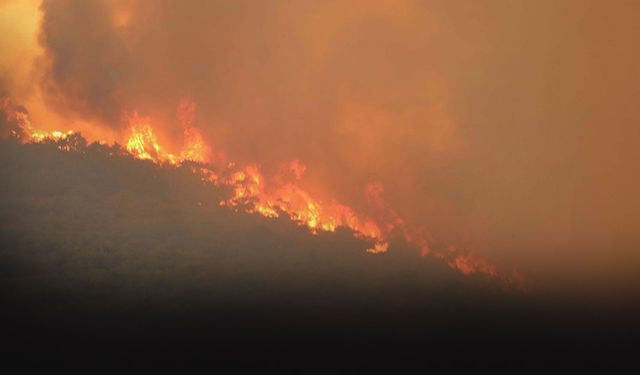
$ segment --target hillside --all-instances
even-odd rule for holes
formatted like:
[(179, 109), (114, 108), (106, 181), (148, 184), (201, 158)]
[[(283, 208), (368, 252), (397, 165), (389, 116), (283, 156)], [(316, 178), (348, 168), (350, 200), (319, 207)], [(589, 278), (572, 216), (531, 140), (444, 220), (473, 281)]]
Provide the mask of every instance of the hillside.
[[(10, 329), (4, 343), (21, 354), (42, 353), (43, 360), (64, 360), (70, 350), (83, 360), (111, 356), (142, 363), (159, 351), (169, 363), (183, 359), (252, 358), (248, 361), (268, 362), (345, 359), (371, 365), (428, 356), (435, 366), (450, 367), (457, 361), (480, 366), (497, 363), (525, 363), (540, 358), (558, 358), (557, 348), (571, 346), (578, 352), (600, 350), (601, 341), (583, 341), (584, 335), (620, 339), (632, 338), (632, 331), (621, 322), (604, 324), (598, 320), (601, 311), (575, 313), (581, 305), (558, 306), (535, 295), (503, 291), (501, 284), (481, 276), (464, 276), (436, 259), (422, 257), (408, 245), (394, 242), (392, 251), (382, 254), (366, 254), (367, 242), (353, 237), (347, 230), (315, 235), (286, 218), (272, 219), (234, 211), (217, 203), (230, 192), (204, 183), (186, 167), (164, 167), (134, 159), (112, 147), (94, 145), (71, 152), (60, 151), (57, 143), (22, 145), (11, 141), (0, 144), (0, 281), (3, 305), (2, 318)], [(625, 345), (606, 348), (608, 354), (625, 357)], [(464, 347), (455, 347), (464, 339)]]

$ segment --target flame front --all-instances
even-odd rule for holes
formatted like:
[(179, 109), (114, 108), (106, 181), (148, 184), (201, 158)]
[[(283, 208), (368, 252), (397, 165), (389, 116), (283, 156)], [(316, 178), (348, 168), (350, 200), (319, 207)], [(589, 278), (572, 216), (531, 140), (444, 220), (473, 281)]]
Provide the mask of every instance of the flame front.
[[(380, 228), (373, 220), (360, 217), (349, 207), (336, 202), (326, 203), (317, 200), (296, 184), (291, 182), (278, 185), (271, 189), (267, 189), (264, 183), (265, 179), (256, 166), (246, 166), (242, 171), (234, 172), (226, 184), (234, 187), (234, 196), (220, 203), (224, 205), (235, 207), (248, 206), (248, 211), (258, 213), (267, 217), (278, 217), (282, 212), (293, 220), (308, 227), (311, 232), (316, 234), (320, 231), (333, 232), (339, 227), (346, 227), (352, 229), (357, 237), (370, 239), (375, 241), (375, 246), (367, 251), (374, 253), (385, 252), (388, 248), (386, 241), (386, 236)], [(286, 164), (281, 170), (290, 170), (298, 181), (301, 177), (306, 167), (297, 161), (293, 161)]]
[[(128, 124), (125, 146), (127, 152), (135, 158), (149, 161), (161, 165), (180, 165), (186, 162), (195, 163), (191, 170), (207, 182), (215, 185), (232, 187), (232, 197), (218, 203), (221, 205), (270, 218), (276, 218), (285, 215), (295, 222), (308, 228), (311, 233), (333, 232), (341, 226), (353, 230), (354, 236), (370, 241), (371, 245), (366, 251), (372, 254), (389, 252), (389, 239), (394, 233), (419, 249), (422, 255), (430, 255), (446, 260), (449, 267), (466, 275), (478, 272), (502, 279), (512, 286), (523, 289), (523, 277), (515, 271), (513, 275), (502, 276), (498, 273), (495, 265), (472, 251), (464, 253), (449, 245), (446, 251), (435, 251), (432, 246), (435, 242), (423, 226), (409, 225), (382, 197), (384, 190), (382, 183), (372, 183), (366, 186), (366, 199), (376, 216), (372, 217), (359, 214), (351, 207), (334, 201), (323, 202), (298, 185), (306, 169), (305, 165), (296, 160), (285, 163), (281, 166), (279, 175), (267, 180), (256, 164), (238, 166), (234, 163), (224, 163), (212, 157), (212, 150), (194, 124), (196, 106), (194, 102), (180, 101), (176, 118), (183, 128), (183, 147), (178, 153), (171, 153), (161, 145), (153, 129), (151, 118), (142, 116), (135, 112), (126, 117)], [(33, 129), (27, 113), (14, 106), (9, 98), (5, 97), (0, 100), (0, 106), (8, 122), (13, 125), (12, 135), (24, 143), (57, 142), (79, 134), (72, 131), (55, 131), (47, 132)], [(71, 151), (77, 148), (59, 147), (63, 150)]]

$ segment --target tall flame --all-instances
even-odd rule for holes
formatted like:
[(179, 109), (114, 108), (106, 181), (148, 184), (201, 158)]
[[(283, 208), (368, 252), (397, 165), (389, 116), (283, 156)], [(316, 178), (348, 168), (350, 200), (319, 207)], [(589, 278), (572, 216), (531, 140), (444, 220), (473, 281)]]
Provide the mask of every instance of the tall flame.
[(196, 105), (193, 101), (182, 100), (178, 107), (177, 117), (184, 130), (184, 140), (183, 149), (180, 155), (180, 159), (197, 162), (206, 163), (211, 162), (212, 153), (211, 149), (206, 143), (202, 135), (198, 129), (194, 127)]
[(140, 116), (135, 111), (129, 119), (130, 127), (130, 135), (126, 144), (126, 148), (131, 154), (140, 159), (145, 160), (152, 160), (157, 162), (172, 161), (176, 158), (173, 155), (165, 153), (159, 144), (150, 124), (150, 118)]

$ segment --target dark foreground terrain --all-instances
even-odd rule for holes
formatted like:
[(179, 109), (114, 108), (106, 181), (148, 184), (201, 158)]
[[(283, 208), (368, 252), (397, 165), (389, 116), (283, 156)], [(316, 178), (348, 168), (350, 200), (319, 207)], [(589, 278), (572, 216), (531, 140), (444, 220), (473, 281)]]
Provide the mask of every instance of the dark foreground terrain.
[(185, 168), (165, 169), (124, 156), (109, 156), (110, 149), (96, 145), (79, 152), (60, 152), (55, 145), (23, 145), (3, 141), (0, 145), (0, 312), (3, 363), (50, 367), (61, 364), (99, 369), (110, 365), (183, 367), (205, 363), (213, 371), (224, 365), (243, 367), (284, 366), (303, 371), (332, 366), (447, 368), (472, 367), (507, 367), (584, 366), (607, 369), (638, 364), (638, 311), (632, 293), (612, 296), (590, 296), (588, 290), (574, 295), (551, 295), (533, 290), (529, 293), (505, 292), (499, 283), (479, 276), (462, 276), (438, 261), (418, 256), (417, 252), (398, 242), (389, 253), (374, 256), (364, 252), (368, 244), (351, 236), (347, 231), (315, 236), (286, 219), (273, 220), (231, 211), (216, 204), (227, 192), (203, 184)]

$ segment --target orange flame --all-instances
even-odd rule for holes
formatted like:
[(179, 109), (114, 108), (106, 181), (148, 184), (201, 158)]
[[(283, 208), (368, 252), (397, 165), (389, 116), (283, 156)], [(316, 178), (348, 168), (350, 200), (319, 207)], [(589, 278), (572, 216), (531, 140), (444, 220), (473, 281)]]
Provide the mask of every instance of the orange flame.
[(175, 159), (172, 155), (164, 153), (162, 148), (160, 146), (150, 124), (150, 119), (147, 117), (140, 117), (135, 111), (129, 119), (130, 127), (130, 135), (126, 143), (126, 149), (138, 159), (147, 160), (151, 160), (158, 162), (172, 161)]
[(184, 161), (192, 161), (196, 162), (207, 163), (211, 161), (211, 149), (205, 142), (203, 137), (199, 130), (193, 126), (195, 117), (196, 103), (189, 101), (183, 100), (179, 103), (177, 116), (179, 121), (182, 125), (184, 130), (184, 142), (183, 149), (180, 155), (180, 159)]
[[(248, 206), (247, 211), (261, 214), (267, 217), (278, 217), (282, 212), (293, 220), (308, 227), (311, 232), (315, 234), (319, 231), (333, 232), (339, 227), (347, 227), (353, 230), (356, 236), (376, 241), (376, 245), (368, 251), (375, 253), (385, 252), (388, 248), (383, 232), (373, 220), (360, 217), (349, 207), (335, 202), (327, 204), (315, 199), (307, 192), (292, 182), (282, 184), (268, 190), (265, 185), (265, 179), (256, 166), (252, 165), (232, 174), (226, 183), (234, 188), (234, 196), (221, 203), (231, 207)], [(294, 173), (299, 179), (305, 167), (297, 161), (292, 161), (288, 166)]]
[(5, 97), (0, 98), (0, 108), (4, 114), (7, 122), (13, 126), (11, 130), (12, 136), (25, 142), (35, 142), (37, 143), (49, 140), (53, 141), (57, 141), (65, 139), (76, 133), (72, 130), (66, 131), (67, 132), (57, 131), (51, 131), (49, 132), (35, 129), (32, 125), (27, 111), (16, 106), (12, 102), (10, 98), (5, 96)]
[[(200, 167), (191, 167), (193, 172), (209, 183), (231, 187), (234, 195), (218, 204), (271, 218), (275, 218), (284, 215), (309, 229), (311, 233), (316, 234), (321, 231), (334, 232), (339, 226), (351, 229), (356, 237), (371, 241), (372, 245), (366, 252), (374, 254), (384, 253), (389, 250), (389, 237), (395, 232), (419, 249), (422, 255), (430, 255), (446, 260), (449, 267), (466, 275), (477, 272), (502, 279), (511, 286), (524, 290), (523, 276), (515, 271), (512, 276), (500, 276), (495, 265), (472, 251), (464, 253), (451, 246), (445, 251), (435, 251), (432, 246), (435, 242), (423, 227), (410, 225), (381, 197), (385, 189), (381, 183), (370, 183), (365, 190), (367, 201), (376, 217), (363, 216), (350, 207), (337, 202), (324, 202), (314, 197), (298, 185), (307, 167), (296, 160), (282, 164), (279, 175), (267, 181), (256, 164), (237, 167), (235, 163), (220, 165), (220, 159), (213, 160), (211, 148), (207, 144), (198, 129), (194, 127), (196, 104), (189, 101), (181, 101), (178, 107), (177, 118), (184, 130), (183, 149), (177, 154), (170, 153), (160, 145), (152, 127), (151, 119), (134, 112), (127, 119), (129, 126), (128, 136), (125, 143), (127, 151), (135, 158), (161, 164), (179, 165), (187, 161), (199, 163)], [(17, 128), (12, 131), (13, 136), (25, 143), (38, 143), (47, 140), (60, 141), (76, 133), (56, 131), (48, 132), (36, 130), (32, 127), (27, 112), (14, 106), (7, 97), (0, 99), (0, 107), (8, 122)], [(218, 173), (213, 169), (223, 171)]]

